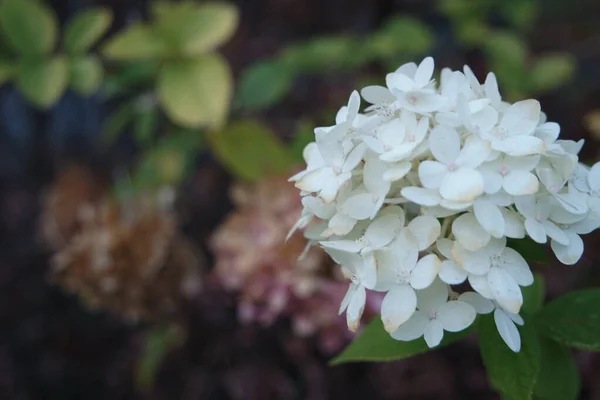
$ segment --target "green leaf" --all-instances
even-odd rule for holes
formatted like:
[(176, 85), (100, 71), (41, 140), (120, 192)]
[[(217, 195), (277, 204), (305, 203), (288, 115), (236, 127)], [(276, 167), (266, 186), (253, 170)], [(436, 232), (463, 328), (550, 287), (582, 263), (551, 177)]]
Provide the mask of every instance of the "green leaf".
[(21, 54), (27, 56), (36, 56), (48, 54), (54, 49), (56, 42), (58, 31), (58, 23), (55, 15), (51, 8), (47, 7), (39, 1), (35, 0), (4, 0), (0, 5), (0, 27), (2, 32), (9, 43)]
[(585, 289), (566, 294), (547, 304), (538, 314), (536, 318), (540, 333), (549, 337), (562, 344), (579, 349), (587, 350), (600, 351), (600, 310), (598, 306), (600, 302), (600, 289)]
[(150, 144), (152, 138), (156, 128), (158, 121), (158, 115), (156, 110), (152, 109), (143, 111), (137, 114), (137, 118), (135, 120), (133, 129), (134, 137), (138, 144), (145, 146)]
[(140, 86), (147, 86), (155, 80), (155, 76), (158, 72), (158, 66), (156, 62), (145, 60), (128, 63), (120, 67), (116, 72), (106, 77), (103, 84), (103, 94), (107, 97), (111, 97), (120, 95)]
[(315, 141), (314, 130), (314, 124), (309, 120), (302, 120), (297, 124), (295, 135), (290, 144), (290, 150), (294, 158), (298, 162), (304, 162), (303, 156), (304, 148), (311, 142)]
[(493, 387), (500, 392), (504, 398), (518, 400), (531, 399), (536, 383), (540, 368), (540, 347), (538, 337), (531, 323), (526, 321), (524, 326), (519, 327), (522, 345), (520, 351), (516, 353), (509, 349), (498, 333), (492, 314), (481, 317), (479, 324), (479, 338), (481, 354), (485, 365), (488, 377)]
[(4, 84), (6, 82), (13, 77), (14, 73), (15, 73), (15, 69), (11, 62), (9, 60), (1, 59), (0, 57), (0, 85)]
[(241, 179), (255, 181), (277, 174), (289, 172), (294, 161), (288, 150), (268, 127), (256, 121), (255, 120), (239, 121), (226, 127), (221, 131), (206, 132), (206, 137), (210, 146), (214, 153), (228, 170), (237, 177)]
[(332, 36), (318, 37), (306, 42), (290, 46), (281, 53), (281, 60), (294, 70), (310, 73), (321, 73), (328, 71), (354, 67), (362, 61), (356, 58), (357, 51), (356, 38), (348, 35), (342, 36)]
[(94, 55), (73, 58), (70, 62), (70, 84), (72, 89), (78, 94), (86, 96), (96, 92), (102, 82), (104, 72), (102, 64), (99, 58)]
[(367, 41), (367, 45), (371, 53), (377, 57), (390, 58), (396, 58), (399, 53), (424, 54), (428, 52), (433, 44), (434, 37), (429, 27), (418, 19), (405, 16), (396, 16), (386, 21), (380, 30), (374, 33)]
[(548, 254), (546, 248), (542, 245), (534, 241), (531, 238), (527, 237), (522, 239), (507, 239), (507, 246), (515, 250), (524, 257), (527, 261), (532, 262), (543, 264), (547, 264), (549, 260)]
[(535, 278), (533, 284), (529, 286), (521, 288), (524, 300), (522, 310), (527, 313), (531, 315), (535, 314), (542, 308), (544, 300), (545, 294), (545, 289), (544, 276), (538, 273), (534, 273)]
[(58, 56), (51, 59), (33, 60), (25, 60), (19, 67), (17, 79), (17, 85), (26, 98), (35, 105), (42, 108), (47, 108), (51, 106), (61, 97), (65, 90), (68, 83), (68, 76), (69, 72), (67, 59), (63, 57)]
[(75, 16), (73, 20), (69, 22), (65, 29), (64, 38), (64, 43), (65, 49), (69, 54), (83, 53), (88, 51), (106, 32), (112, 22), (112, 13), (109, 9), (102, 7), (94, 7)]
[(242, 73), (238, 86), (238, 90), (236, 98), (234, 102), (237, 106), (252, 111), (263, 109), (273, 105), (277, 103), (288, 93), (293, 82), (294, 76), (293, 70), (286, 64), (277, 60), (267, 60), (258, 62), (252, 65)]
[(161, 36), (183, 55), (194, 56), (209, 52), (226, 42), (234, 33), (237, 27), (239, 18), (237, 10), (233, 5), (225, 3), (211, 3), (197, 4), (189, 2), (175, 3), (156, 3), (153, 10)]
[(183, 339), (183, 332), (179, 329), (175, 327), (155, 327), (148, 331), (145, 336), (142, 351), (138, 360), (136, 371), (136, 383), (139, 389), (146, 390), (151, 389), (154, 385), (155, 378), (163, 361), (170, 351), (182, 343)]
[[(427, 345), (423, 338), (408, 342), (398, 341), (394, 339), (384, 330), (382, 322), (380, 318), (375, 318), (366, 326), (361, 334), (339, 355), (330, 361), (331, 366), (351, 362), (373, 362), (390, 361), (408, 358), (432, 350)], [(446, 346), (457, 341), (469, 333), (470, 328), (461, 332), (453, 333), (445, 332), (443, 340), (437, 348)]]
[(540, 338), (541, 356), (541, 366), (534, 392), (535, 400), (575, 400), (579, 398), (580, 386), (580, 378), (578, 370), (573, 357), (569, 350), (565, 347), (547, 338)]
[(226, 119), (228, 112), (232, 88), (231, 75), (228, 64), (220, 55), (213, 53), (193, 59), (174, 61), (165, 64), (160, 72), (157, 86), (159, 100), (166, 112), (173, 121), (187, 127), (214, 126), (220, 126)]
[(103, 123), (103, 142), (108, 145), (114, 144), (120, 134), (125, 128), (129, 122), (133, 119), (134, 113), (134, 106), (130, 103), (124, 103), (109, 115)]
[(532, 83), (536, 90), (545, 91), (553, 89), (563, 84), (571, 78), (575, 70), (576, 64), (574, 57), (569, 54), (563, 53), (559, 54), (548, 55), (539, 59), (532, 69), (531, 74)]
[(116, 35), (103, 47), (102, 52), (107, 58), (119, 61), (149, 60), (160, 58), (168, 54), (168, 47), (161, 37), (156, 34), (150, 26), (139, 23)]

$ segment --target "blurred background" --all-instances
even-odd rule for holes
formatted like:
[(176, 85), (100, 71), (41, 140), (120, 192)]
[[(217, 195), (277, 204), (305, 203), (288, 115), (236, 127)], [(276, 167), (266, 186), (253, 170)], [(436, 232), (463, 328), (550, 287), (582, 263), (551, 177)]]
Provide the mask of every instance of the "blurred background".
[[(469, 337), (450, 347), (394, 363), (326, 365), (352, 338), (336, 311), (347, 284), (319, 250), (312, 248), (300, 262), (295, 261), (307, 245), (301, 234), (282, 241), (302, 210), (297, 192), (285, 179), (302, 167), (302, 149), (311, 139), (314, 126), (329, 125), (353, 89), (384, 82), (385, 73), (432, 54), (438, 67), (470, 65), (482, 81), (488, 71), (496, 72), (504, 99), (512, 101), (535, 96), (550, 119), (561, 124), (563, 139), (587, 139), (580, 159), (588, 164), (600, 159), (600, 3), (594, 0), (353, 0), (242, 0), (220, 3), (137, 0), (0, 0), (0, 399), (24, 399), (492, 399), (499, 398), (488, 385), (475, 338)], [(549, 298), (579, 287), (599, 285), (600, 235), (586, 237), (586, 253), (577, 266), (538, 265), (534, 268), (545, 275)], [(581, 399), (600, 399), (600, 356), (579, 352), (576, 358), (583, 377)], [(375, 296), (367, 307), (365, 322), (379, 310)]]

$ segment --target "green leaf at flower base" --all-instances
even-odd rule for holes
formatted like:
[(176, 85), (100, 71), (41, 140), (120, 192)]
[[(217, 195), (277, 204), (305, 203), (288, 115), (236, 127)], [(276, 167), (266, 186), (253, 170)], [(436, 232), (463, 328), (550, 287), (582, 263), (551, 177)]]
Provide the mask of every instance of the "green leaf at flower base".
[(282, 144), (268, 127), (257, 121), (249, 120), (245, 121), (239, 121), (226, 127), (221, 131), (207, 132), (206, 137), (213, 152), (221, 162), (232, 174), (241, 179), (253, 181), (263, 179), (270, 176), (289, 172), (294, 163), (293, 158), (286, 147)]
[(214, 53), (192, 59), (172, 61), (164, 65), (159, 74), (157, 91), (159, 100), (169, 117), (178, 124), (188, 127), (208, 126), (213, 127), (220, 126), (225, 120), (228, 113), (232, 87), (231, 73), (228, 64), (220, 55)]
[(227, 41), (234, 33), (237, 27), (239, 18), (237, 8), (231, 4), (223, 3), (210, 3), (198, 4), (189, 2), (175, 3), (158, 2), (154, 4), (153, 13), (157, 22), (157, 28), (161, 36), (182, 55), (194, 56), (210, 52)]
[(293, 69), (288, 65), (278, 60), (267, 60), (255, 63), (248, 68), (242, 73), (238, 86), (238, 90), (234, 102), (236, 106), (249, 111), (254, 111), (269, 107), (279, 102), (289, 91), (293, 82), (294, 76)]
[(65, 57), (58, 56), (51, 59), (29, 60), (23, 61), (19, 66), (17, 78), (17, 86), (26, 98), (35, 105), (42, 108), (47, 108), (53, 105), (62, 95), (67, 87), (69, 71), (68, 62)]
[(36, 0), (4, 0), (0, 2), (0, 28), (2, 33), (9, 43), (21, 54), (25, 56), (38, 56), (48, 54), (53, 50), (56, 44), (58, 29), (58, 23), (54, 12), (40, 1)]
[(121, 61), (150, 60), (157, 59), (167, 55), (169, 50), (167, 45), (161, 37), (155, 33), (152, 27), (139, 23), (130, 27), (123, 32), (117, 34), (103, 47), (102, 52), (104, 56), (110, 59)]
[(335, 365), (352, 362), (373, 362), (390, 361), (408, 358), (437, 348), (446, 346), (457, 341), (469, 333), (470, 329), (455, 333), (444, 332), (444, 337), (440, 345), (433, 349), (429, 348), (423, 338), (408, 342), (398, 341), (392, 338), (384, 329), (383, 324), (380, 318), (376, 318), (369, 323), (358, 337), (354, 339), (352, 343), (330, 362), (331, 365)]
[(531, 315), (535, 314), (542, 308), (545, 296), (545, 283), (543, 275), (536, 273), (534, 275), (535, 279), (533, 284), (529, 286), (523, 287), (521, 289), (523, 297), (523, 305), (522, 310), (527, 313)]
[(509, 349), (498, 333), (492, 314), (481, 317), (478, 328), (481, 353), (491, 385), (502, 394), (504, 399), (524, 400), (532, 398), (540, 368), (541, 361), (539, 339), (532, 323), (526, 320), (525, 325), (519, 328), (522, 343), (520, 351), (516, 353)]
[(569, 349), (547, 338), (540, 338), (541, 358), (541, 368), (539, 373), (534, 391), (534, 398), (537, 400), (575, 400), (579, 398), (580, 388), (580, 376), (572, 354)]
[(537, 325), (540, 333), (558, 342), (571, 347), (586, 350), (600, 351), (600, 288), (581, 290), (569, 293), (558, 298), (547, 304), (536, 316)]
[(534, 241), (531, 238), (527, 237), (522, 239), (507, 239), (507, 246), (515, 250), (525, 258), (529, 262), (533, 262), (537, 263), (546, 264), (550, 261), (548, 255), (546, 248), (542, 245)]
[(88, 55), (90, 56), (75, 57), (70, 60), (70, 86), (78, 94), (86, 96), (96, 92), (102, 82), (104, 71), (101, 61), (94, 55)]
[(101, 7), (94, 7), (75, 16), (75, 18), (69, 22), (65, 29), (64, 38), (64, 46), (66, 51), (71, 54), (83, 53), (88, 51), (106, 32), (112, 22), (112, 13), (109, 9)]
[(558, 54), (548, 55), (541, 58), (536, 62), (531, 72), (532, 86), (539, 91), (545, 91), (553, 89), (562, 85), (571, 78), (575, 70), (576, 62), (573, 56), (564, 53), (562, 54)]

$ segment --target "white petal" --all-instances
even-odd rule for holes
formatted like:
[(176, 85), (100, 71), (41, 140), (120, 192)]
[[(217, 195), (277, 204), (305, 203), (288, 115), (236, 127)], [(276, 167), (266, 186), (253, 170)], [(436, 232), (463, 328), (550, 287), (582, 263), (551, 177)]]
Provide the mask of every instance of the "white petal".
[(468, 279), (469, 283), (474, 290), (478, 293), (485, 298), (489, 299), (493, 299), (493, 294), (487, 279), (487, 275), (475, 275), (469, 274)]
[(478, 293), (474, 292), (466, 292), (461, 294), (458, 298), (458, 300), (468, 303), (475, 309), (478, 314), (487, 314), (492, 312), (496, 308), (491, 300), (485, 298)]
[(445, 260), (440, 264), (439, 278), (444, 282), (451, 285), (455, 285), (463, 283), (467, 279), (467, 272), (453, 261)]
[(529, 195), (537, 193), (539, 186), (539, 182), (536, 176), (529, 172), (519, 171), (510, 171), (504, 178), (503, 183), (503, 187), (509, 194), (517, 196), (520, 195)]
[(511, 134), (516, 135), (527, 135), (533, 132), (538, 123), (540, 114), (540, 103), (536, 100), (530, 99), (517, 102), (513, 104), (505, 110), (500, 126)]
[(425, 188), (434, 189), (438, 188), (441, 184), (443, 180), (448, 172), (447, 166), (439, 162), (426, 160), (420, 163), (418, 168), (419, 178), (422, 184)]
[(448, 298), (448, 286), (441, 281), (436, 279), (427, 289), (417, 291), (417, 301), (419, 310), (429, 314), (436, 311), (443, 304), (445, 304)]
[(440, 125), (439, 125), (431, 131), (429, 138), (429, 144), (431, 152), (438, 161), (447, 165), (456, 161), (460, 153), (460, 138), (455, 129)]
[(366, 157), (363, 172), (363, 181), (366, 188), (370, 193), (373, 193), (379, 196), (385, 196), (390, 188), (390, 182), (384, 180), (383, 175), (388, 167), (385, 162), (380, 161), (378, 157), (373, 156), (371, 157)]
[(362, 316), (364, 309), (366, 301), (366, 290), (362, 286), (358, 286), (352, 295), (346, 311), (347, 322), (349, 330), (355, 331), (359, 328), (360, 324), (360, 320)]
[(465, 213), (457, 218), (452, 225), (452, 232), (463, 247), (470, 251), (475, 251), (483, 247), (489, 242), (491, 238), (490, 234), (485, 231), (477, 221), (475, 217), (472, 213)]
[(383, 178), (385, 181), (392, 182), (399, 180), (403, 178), (411, 171), (412, 165), (410, 162), (406, 162), (397, 164), (393, 167), (385, 171)]
[(410, 281), (410, 285), (416, 290), (424, 289), (430, 286), (437, 276), (440, 268), (440, 259), (434, 254), (429, 254), (420, 259), (417, 263), (411, 274)]
[(396, 331), (391, 334), (391, 337), (397, 340), (404, 341), (411, 341), (417, 339), (423, 335), (427, 326), (429, 323), (429, 319), (423, 312), (419, 311), (415, 311), (411, 318), (399, 327)]
[(445, 257), (450, 260), (454, 259), (451, 251), (453, 245), (453, 241), (449, 239), (445, 238), (440, 238), (437, 242), (436, 244), (437, 248), (441, 255)]
[(437, 319), (442, 325), (444, 330), (451, 332), (458, 332), (463, 330), (472, 324), (475, 319), (477, 314), (475, 308), (471, 305), (462, 301), (451, 301), (444, 304), (438, 309), (437, 315)]
[(324, 187), (328, 185), (335, 185), (335, 175), (332, 169), (325, 167), (327, 168), (322, 168), (311, 171), (306, 174), (300, 179), (296, 181), (295, 185), (298, 189), (309, 192), (315, 192), (319, 191)]
[(521, 347), (521, 341), (519, 332), (512, 320), (507, 316), (505, 312), (497, 308), (494, 313), (494, 318), (497, 329), (501, 337), (510, 349), (514, 352), (519, 352)]
[(391, 333), (397, 330), (399, 326), (408, 320), (416, 310), (417, 300), (414, 289), (407, 285), (402, 285), (396, 287), (388, 292), (383, 299), (381, 306), (381, 317), (386, 331)]
[(403, 107), (411, 111), (421, 113), (427, 113), (436, 111), (442, 108), (448, 101), (448, 99), (435, 93), (430, 93), (422, 91), (410, 91), (403, 94), (393, 91), (397, 96)]
[(598, 162), (593, 165), (589, 172), (588, 178), (588, 182), (591, 190), (594, 191), (600, 191), (600, 162)]
[(346, 172), (351, 171), (356, 168), (356, 167), (362, 160), (364, 154), (367, 149), (367, 147), (363, 142), (354, 148), (348, 155), (342, 167), (342, 172)]
[(476, 136), (470, 136), (465, 143), (465, 144), (456, 160), (456, 164), (464, 167), (475, 168), (484, 162), (489, 156), (491, 149), (489, 142), (483, 140)]
[(539, 138), (532, 136), (512, 136), (500, 141), (493, 142), (492, 145), (493, 149), (500, 151), (512, 156), (523, 156), (539, 154), (543, 154), (546, 149), (545, 143)]
[(436, 218), (429, 216), (418, 216), (409, 223), (408, 228), (416, 240), (419, 250), (422, 251), (426, 249), (436, 241), (440, 235), (441, 231), (441, 226), (439, 222)]
[(386, 75), (386, 83), (387, 87), (391, 90), (398, 90), (402, 92), (406, 92), (412, 90), (414, 87), (414, 81), (407, 76), (403, 74), (395, 73), (391, 73)]
[(473, 211), (475, 216), (481, 227), (487, 231), (492, 236), (498, 238), (503, 237), (504, 233), (504, 218), (499, 208), (492, 203), (483, 199), (477, 199), (474, 203)]
[(553, 223), (547, 220), (542, 222), (544, 228), (547, 235), (553, 240), (563, 245), (569, 245), (569, 238), (567, 234)]
[(357, 284), (351, 283), (348, 288), (339, 308), (338, 313), (340, 315), (347, 309), (350, 302), (357, 288)]
[(515, 212), (502, 208), (501, 211), (503, 215), (505, 223), (505, 236), (509, 238), (518, 238), (516, 239), (524, 238), (525, 236), (524, 226), (521, 219), (519, 217), (516, 212)]
[(378, 199), (377, 196), (371, 193), (360, 193), (349, 196), (340, 206), (339, 211), (348, 216), (357, 220), (369, 219), (372, 214), (373, 208)]
[(528, 286), (533, 284), (534, 278), (532, 273), (526, 261), (518, 252), (511, 248), (505, 248), (501, 256), (503, 263), (503, 267), (518, 284), (522, 286)]
[(416, 84), (420, 87), (426, 86), (429, 82), (433, 74), (434, 68), (434, 61), (432, 57), (426, 57), (419, 65), (415, 74), (414, 80)]
[(494, 170), (486, 169), (482, 168), (480, 169), (484, 182), (484, 189), (485, 193), (492, 194), (498, 192), (502, 187), (503, 182), (504, 178), (500, 173)]
[(416, 187), (406, 187), (401, 190), (401, 195), (405, 198), (417, 204), (429, 207), (438, 205), (441, 199), (437, 190), (432, 189), (428, 189)]
[(322, 246), (328, 248), (342, 251), (352, 253), (358, 253), (362, 248), (361, 244), (356, 241), (352, 240), (333, 240), (329, 241), (324, 241), (320, 242)]
[(537, 221), (533, 219), (527, 218), (524, 225), (528, 235), (537, 243), (546, 243), (547, 239), (545, 230), (542, 224)]
[(374, 86), (367, 86), (361, 90), (361, 94), (365, 101), (371, 104), (380, 104), (384, 102), (392, 102), (396, 99), (391, 92), (386, 88), (382, 86), (372, 85)]
[(448, 173), (443, 180), (440, 186), (440, 193), (443, 198), (448, 200), (465, 202), (472, 201), (484, 192), (484, 183), (482, 175), (477, 170), (461, 167), (456, 170)]
[(492, 267), (488, 273), (488, 282), (492, 293), (495, 300), (506, 310), (514, 313), (518, 313), (522, 305), (523, 301), (522, 293), (518, 284), (506, 270), (496, 267)]
[(384, 218), (378, 218), (370, 224), (365, 233), (365, 239), (376, 249), (380, 248), (390, 243), (396, 236), (402, 227), (398, 219)]
[(577, 263), (581, 257), (583, 253), (584, 247), (583, 242), (579, 236), (579, 235), (573, 233), (569, 233), (569, 238), (570, 242), (568, 246), (562, 245), (559, 243), (551, 240), (551, 247), (558, 260), (562, 263), (566, 265), (573, 265)]
[(428, 346), (432, 348), (440, 344), (440, 343), (443, 338), (443, 328), (441, 323), (434, 319), (429, 322), (430, 323), (426, 326), (424, 334), (424, 338)]
[(344, 215), (340, 213), (336, 213), (328, 222), (328, 226), (326, 230), (323, 234), (328, 237), (332, 235), (344, 236), (345, 235), (352, 231), (358, 220)]

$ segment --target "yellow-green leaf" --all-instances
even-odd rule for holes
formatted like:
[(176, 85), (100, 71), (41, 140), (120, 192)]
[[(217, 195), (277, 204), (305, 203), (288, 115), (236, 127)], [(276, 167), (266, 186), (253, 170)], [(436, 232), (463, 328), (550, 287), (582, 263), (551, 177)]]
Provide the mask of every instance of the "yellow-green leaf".
[(294, 71), (286, 64), (278, 60), (269, 60), (265, 61), (260, 61), (247, 68), (242, 74), (238, 85), (236, 98), (234, 102), (235, 106), (248, 110), (259, 110), (277, 104), (289, 91), (294, 79)]
[(36, 56), (50, 53), (54, 49), (56, 42), (58, 30), (58, 25), (56, 17), (52, 10), (39, 1), (35, 0), (4, 0), (0, 5), (0, 27), (3, 34), (7, 40), (20, 54), (28, 56)]
[(105, 33), (110, 26), (113, 18), (112, 13), (109, 9), (102, 7), (88, 9), (88, 10), (77, 15), (65, 28), (64, 41), (65, 50), (70, 53), (80, 53), (88, 51)]
[(63, 56), (58, 56), (51, 59), (33, 60), (25, 60), (19, 67), (17, 79), (17, 85), (26, 98), (35, 105), (42, 108), (47, 108), (53, 105), (62, 95), (68, 83), (68, 61)]
[(104, 71), (101, 61), (95, 56), (91, 55), (89, 56), (73, 58), (70, 64), (70, 87), (76, 92), (82, 95), (88, 95), (94, 93), (99, 87), (102, 81)]
[(172, 61), (165, 64), (159, 73), (158, 84), (158, 97), (165, 111), (173, 121), (186, 127), (213, 126), (218, 126), (223, 123), (227, 115), (231, 96), (232, 84), (231, 72), (227, 63), (221, 56), (215, 53), (206, 55), (193, 59)]
[(223, 3), (209, 3), (199, 4), (187, 2), (177, 4), (169, 3), (157, 3), (154, 8), (154, 13), (161, 36), (184, 55), (193, 56), (208, 52), (223, 44), (232, 36), (236, 29), (238, 22), (238, 12), (234, 5)]
[(268, 127), (256, 121), (249, 120), (247, 121), (240, 121), (228, 126), (224, 130), (208, 132), (207, 137), (208, 142), (214, 153), (225, 167), (234, 175), (240, 179), (256, 181), (270, 176), (289, 172), (294, 162), (293, 158), (288, 150)]
[(168, 53), (168, 47), (162, 38), (156, 34), (150, 26), (140, 24), (132, 26), (123, 32), (112, 38), (103, 48), (103, 54), (110, 59), (125, 61), (153, 59), (160, 58)]
[(543, 91), (550, 90), (560, 86), (570, 79), (575, 69), (576, 65), (574, 57), (569, 54), (564, 53), (562, 54), (554, 54), (545, 56), (539, 59), (533, 68), (532, 73), (532, 83), (536, 90)]

